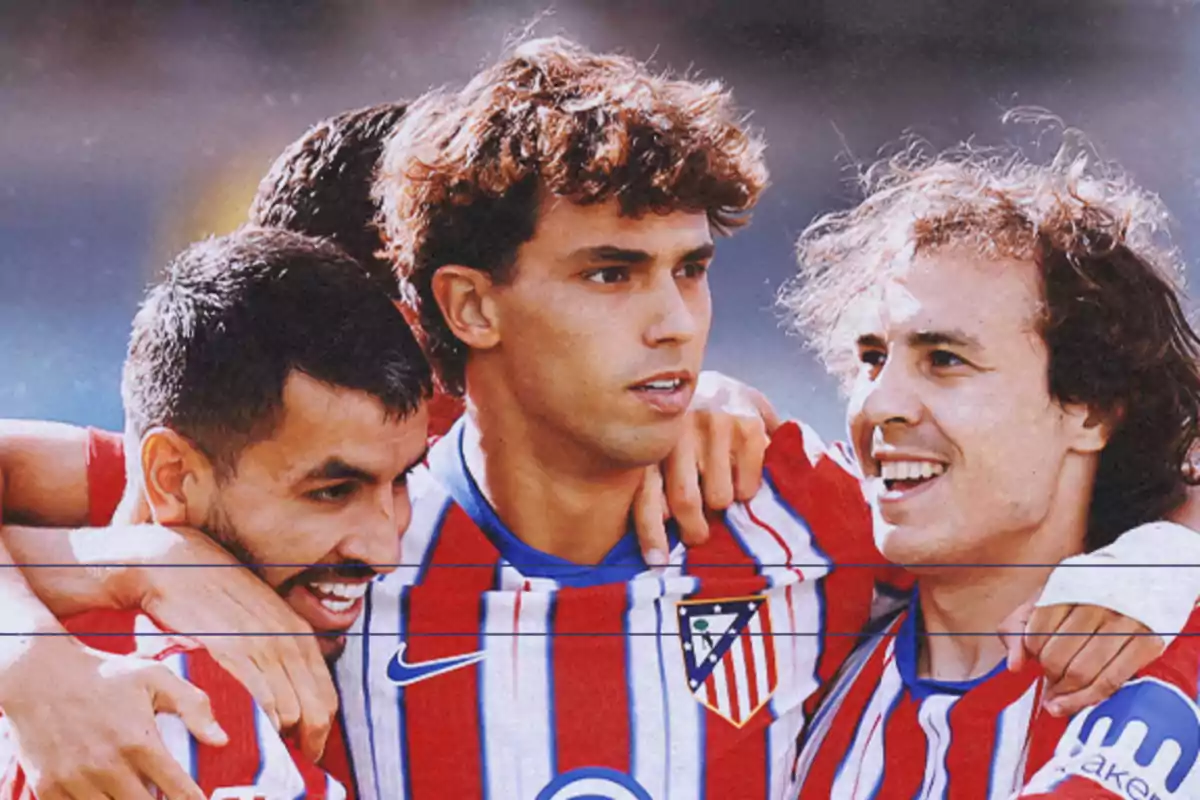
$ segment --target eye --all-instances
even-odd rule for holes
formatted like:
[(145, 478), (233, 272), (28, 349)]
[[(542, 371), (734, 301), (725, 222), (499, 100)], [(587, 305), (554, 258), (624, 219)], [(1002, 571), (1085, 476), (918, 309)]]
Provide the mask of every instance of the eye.
[(326, 486), (306, 493), (305, 496), (315, 501), (325, 503), (336, 503), (346, 500), (354, 494), (358, 487), (356, 483), (350, 482), (344, 482)]
[(709, 264), (702, 262), (687, 262), (676, 268), (675, 273), (676, 278), (693, 279), (701, 278), (705, 276), (709, 270)]
[(940, 349), (934, 350), (930, 353), (930, 362), (934, 368), (952, 368), (961, 366), (965, 366), (967, 362), (956, 354), (950, 351)]
[(887, 359), (886, 351), (879, 348), (865, 348), (860, 350), (859, 355), (860, 362), (863, 364), (869, 374), (873, 377), (880, 371), (885, 364)]
[(593, 283), (605, 285), (610, 285), (629, 281), (630, 272), (628, 267), (604, 267), (591, 270), (583, 274), (584, 279)]

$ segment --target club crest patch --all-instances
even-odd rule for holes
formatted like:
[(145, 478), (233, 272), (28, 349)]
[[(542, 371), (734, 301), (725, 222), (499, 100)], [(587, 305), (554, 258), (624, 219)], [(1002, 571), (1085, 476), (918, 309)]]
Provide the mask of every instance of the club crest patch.
[(759, 596), (734, 598), (710, 598), (676, 603), (679, 632), (689, 688), (700, 703), (739, 728), (745, 725), (767, 702), (777, 686), (774, 646), (767, 597)]

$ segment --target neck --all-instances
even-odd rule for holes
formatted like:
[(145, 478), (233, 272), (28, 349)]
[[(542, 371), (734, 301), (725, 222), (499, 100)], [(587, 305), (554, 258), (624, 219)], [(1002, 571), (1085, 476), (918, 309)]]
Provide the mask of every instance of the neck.
[(1024, 603), (1037, 597), (1054, 566), (1066, 558), (1083, 552), (1087, 525), (1088, 487), (1084, 502), (1058, 505), (1044, 521), (1031, 531), (1013, 531), (1004, 538), (1014, 545), (981, 555), (974, 563), (1019, 565), (1032, 564), (1051, 566), (952, 567), (921, 575), (918, 582), (918, 597), (926, 634), (920, 644), (918, 672), (921, 677), (950, 681), (970, 680), (986, 674), (1005, 658), (1005, 648), (996, 632), (1001, 622)]
[(473, 395), (467, 411), (473, 424), (467, 427), (466, 436), (479, 438), (466, 441), (467, 465), (487, 498), (507, 527), (523, 542), (543, 552), (579, 564), (598, 564), (626, 533), (633, 500), (642, 479), (642, 469), (610, 464), (583, 450), (577, 443), (546, 435), (548, 427), (512, 411), (516, 404), (499, 402), (475, 403)]

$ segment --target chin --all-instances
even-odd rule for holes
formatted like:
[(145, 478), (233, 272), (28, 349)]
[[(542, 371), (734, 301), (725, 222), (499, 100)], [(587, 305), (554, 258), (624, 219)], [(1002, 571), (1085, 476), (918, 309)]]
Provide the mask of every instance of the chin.
[(338, 659), (345, 649), (347, 637), (345, 633), (329, 633), (327, 634), (318, 634), (318, 646), (325, 661), (332, 662)]

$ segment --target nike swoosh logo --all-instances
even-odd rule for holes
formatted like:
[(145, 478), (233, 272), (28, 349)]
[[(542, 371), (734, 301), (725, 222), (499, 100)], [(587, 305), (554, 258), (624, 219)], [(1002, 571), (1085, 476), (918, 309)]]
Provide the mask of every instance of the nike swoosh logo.
[(401, 643), (387, 666), (387, 677), (398, 686), (405, 686), (462, 668), (481, 661), (485, 655), (485, 651), (478, 651), (471, 653), (426, 661), (414, 664), (406, 662), (403, 657), (407, 644)]

